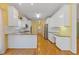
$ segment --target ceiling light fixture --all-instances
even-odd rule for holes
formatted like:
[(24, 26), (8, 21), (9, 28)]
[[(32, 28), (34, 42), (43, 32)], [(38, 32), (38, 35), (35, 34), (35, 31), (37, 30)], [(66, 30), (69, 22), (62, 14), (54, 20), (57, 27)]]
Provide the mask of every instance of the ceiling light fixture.
[(31, 6), (35, 5), (33, 4), (35, 3), (30, 3)]
[(59, 16), (59, 18), (63, 18), (65, 16), (63, 14)]
[(39, 19), (41, 15), (39, 14), (41, 13), (36, 13), (36, 17)]
[(19, 5), (22, 5), (22, 3), (19, 3)]

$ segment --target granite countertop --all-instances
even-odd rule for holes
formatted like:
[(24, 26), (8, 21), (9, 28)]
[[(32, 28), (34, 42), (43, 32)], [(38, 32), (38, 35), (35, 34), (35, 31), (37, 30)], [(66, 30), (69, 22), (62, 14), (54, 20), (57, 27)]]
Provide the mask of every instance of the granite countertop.
[(8, 35), (36, 35), (31, 33), (32, 32), (14, 32), (12, 33), (8, 33)]
[(70, 35), (69, 30), (72, 30), (70, 28), (72, 27), (70, 26), (62, 26), (60, 27), (53, 27), (51, 31), (48, 31), (48, 33), (51, 33), (57, 36), (62, 37), (71, 37), (71, 33)]
[(47, 33), (51, 33), (57, 36), (62, 37), (71, 37), (71, 35), (63, 34), (61, 34), (57, 32), (49, 32)]

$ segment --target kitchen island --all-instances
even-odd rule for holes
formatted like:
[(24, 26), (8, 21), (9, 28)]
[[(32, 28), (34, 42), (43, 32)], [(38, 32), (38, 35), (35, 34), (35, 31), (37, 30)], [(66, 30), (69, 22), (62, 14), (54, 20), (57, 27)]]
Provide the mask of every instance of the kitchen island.
[(33, 34), (29, 32), (18, 32), (14, 33), (8, 33), (8, 48), (37, 48), (37, 35), (35, 34)]

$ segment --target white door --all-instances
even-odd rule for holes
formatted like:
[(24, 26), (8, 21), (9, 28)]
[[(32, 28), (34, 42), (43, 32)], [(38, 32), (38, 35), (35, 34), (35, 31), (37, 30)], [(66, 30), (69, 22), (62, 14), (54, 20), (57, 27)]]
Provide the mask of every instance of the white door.
[(4, 41), (5, 43), (4, 38), (4, 32), (2, 19), (2, 10), (0, 8), (0, 54), (3, 54), (5, 51), (5, 46)]

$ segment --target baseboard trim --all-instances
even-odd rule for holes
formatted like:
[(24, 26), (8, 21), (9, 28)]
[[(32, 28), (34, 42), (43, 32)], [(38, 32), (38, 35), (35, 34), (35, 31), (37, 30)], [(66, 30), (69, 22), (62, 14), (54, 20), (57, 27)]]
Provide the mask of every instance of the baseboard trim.
[(56, 42), (54, 43), (48, 39), (48, 41), (52, 44), (54, 44), (59, 51), (63, 51), (58, 47), (56, 46)]
[(6, 50), (11, 49), (38, 49), (36, 48), (9, 48)]

